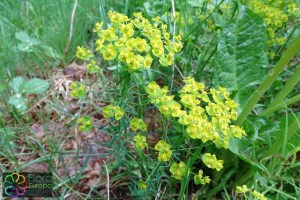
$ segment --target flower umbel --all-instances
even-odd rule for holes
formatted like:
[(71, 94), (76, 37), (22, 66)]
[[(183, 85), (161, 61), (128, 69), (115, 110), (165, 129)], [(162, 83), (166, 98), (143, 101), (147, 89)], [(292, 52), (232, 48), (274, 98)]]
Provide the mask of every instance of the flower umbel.
[(208, 93), (205, 90), (205, 84), (196, 82), (193, 77), (188, 77), (184, 80), (185, 84), (179, 91), (180, 103), (174, 100), (174, 96), (168, 95), (168, 88), (162, 88), (155, 82), (150, 82), (145, 89), (151, 102), (158, 108), (161, 113), (167, 117), (173, 117), (178, 118), (178, 123), (187, 127), (186, 130), (187, 135), (192, 139), (199, 139), (204, 142), (211, 141), (219, 148), (228, 148), (230, 138), (235, 137), (240, 139), (243, 135), (247, 135), (241, 127), (230, 125), (231, 121), (237, 119), (237, 109), (238, 105), (234, 100), (230, 99), (230, 95), (225, 88), (219, 87), (218, 90), (211, 88)]
[(160, 140), (155, 146), (155, 150), (159, 151), (158, 158), (158, 160), (163, 161), (169, 161), (172, 154), (172, 151), (170, 149), (170, 145), (166, 142), (162, 140)]
[(147, 129), (147, 125), (142, 119), (134, 118), (130, 121), (130, 126), (133, 131), (141, 130), (142, 131), (146, 131)]
[(133, 141), (134, 140), (136, 147), (140, 149), (144, 149), (146, 146), (147, 148), (146, 137), (140, 134), (138, 134), (134, 137)]
[(214, 154), (206, 153), (202, 156), (202, 160), (205, 165), (209, 168), (216, 169), (218, 171), (220, 171), (223, 167), (223, 165), (224, 161), (222, 160), (217, 160), (216, 156)]
[(182, 161), (179, 163), (172, 163), (171, 168), (170, 166), (170, 171), (173, 177), (179, 180), (183, 179), (182, 178), (182, 177), (186, 177), (188, 174), (188, 169), (187, 165), (183, 162)]
[(86, 95), (86, 86), (84, 84), (76, 82), (74, 82), (70, 85), (69, 89), (70, 87), (70, 96), (74, 97), (75, 98), (84, 98)]
[(201, 170), (199, 170), (198, 174), (194, 176), (194, 181), (196, 185), (202, 184), (203, 185), (210, 183), (211, 180), (210, 180), (209, 176), (207, 176), (203, 177), (203, 171)]
[(117, 119), (115, 120), (119, 120), (123, 117), (124, 113), (123, 109), (122, 109), (118, 106), (109, 105), (105, 107), (103, 107), (103, 114), (104, 118), (109, 118), (114, 117)]
[(90, 117), (84, 116), (85, 117), (78, 118), (77, 122), (79, 126), (79, 130), (82, 131), (89, 131), (93, 128), (92, 119)]

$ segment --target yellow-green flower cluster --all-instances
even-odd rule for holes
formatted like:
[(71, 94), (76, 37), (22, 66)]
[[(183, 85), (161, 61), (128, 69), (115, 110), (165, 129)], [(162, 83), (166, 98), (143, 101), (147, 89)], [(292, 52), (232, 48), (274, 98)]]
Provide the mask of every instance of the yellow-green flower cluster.
[(256, 199), (263, 200), (267, 200), (267, 199), (263, 194), (258, 192), (259, 191), (253, 190), (255, 191), (251, 191), (251, 193)]
[(237, 186), (236, 188), (236, 192), (239, 193), (243, 193), (245, 196), (245, 193), (249, 192), (250, 190), (250, 192), (255, 198), (256, 199), (263, 200), (267, 200), (267, 198), (263, 195), (265, 194), (259, 193), (259, 192), (255, 190), (251, 191), (251, 189), (250, 189), (245, 185), (241, 186)]
[(89, 117), (85, 116), (80, 118), (79, 119), (78, 117), (77, 122), (79, 126), (78, 126), (80, 131), (89, 131), (93, 128), (92, 119)]
[(162, 114), (168, 117), (176, 117), (179, 123), (187, 127), (186, 132), (189, 137), (193, 139), (200, 139), (204, 142), (213, 141), (217, 147), (228, 148), (230, 138), (235, 137), (240, 139), (246, 132), (238, 126), (230, 125), (231, 121), (237, 119), (237, 109), (238, 105), (234, 100), (230, 99), (229, 94), (225, 88), (219, 87), (219, 90), (211, 88), (208, 93), (205, 90), (205, 85), (197, 82), (192, 77), (188, 77), (184, 80), (185, 84), (179, 92), (180, 99), (180, 103), (174, 100), (174, 96), (168, 95), (168, 87), (161, 88), (156, 82), (152, 82), (147, 85), (145, 89), (151, 102), (156, 105)]
[(189, 170), (187, 166), (184, 162), (180, 161), (182, 162), (176, 163), (177, 162), (172, 163), (171, 168), (170, 166), (170, 171), (172, 175), (175, 179), (180, 180), (183, 178), (181, 177), (185, 177), (187, 176), (189, 172), (187, 171)]
[(122, 109), (118, 106), (109, 105), (105, 107), (103, 107), (103, 114), (104, 118), (109, 118), (114, 117), (117, 119), (115, 120), (119, 120), (123, 117), (124, 113), (123, 109)]
[[(77, 47), (76, 56), (78, 58), (82, 60), (88, 61), (87, 65), (86, 66), (87, 71), (89, 71), (91, 73), (97, 73), (99, 71), (100, 67), (98, 66), (96, 61), (94, 60), (93, 59), (94, 55), (87, 49), (84, 47)], [(96, 26), (97, 28), (97, 23)]]
[[(174, 55), (180, 51), (182, 47), (181, 36), (179, 35), (174, 36), (175, 40), (171, 41), (170, 35), (167, 31), (167, 25), (162, 22), (158, 17), (152, 19), (152, 24), (150, 21), (143, 17), (141, 13), (134, 13), (134, 19), (131, 19), (124, 15), (113, 11), (108, 11), (108, 17), (111, 23), (111, 27), (103, 30), (102, 23), (96, 23), (95, 27), (93, 31), (97, 33), (98, 37), (96, 41), (96, 50), (102, 54), (104, 60), (114, 60), (116, 59), (125, 65), (128, 71), (132, 71), (144, 68), (150, 68), (154, 58), (158, 58), (161, 65), (166, 66), (173, 65)], [(83, 51), (81, 47), (77, 53), (77, 57), (86, 60), (90, 59), (89, 53), (85, 50)]]
[(208, 153), (205, 153), (202, 157), (202, 161), (208, 168), (215, 169), (218, 171), (220, 171), (223, 167), (223, 165), (224, 161), (222, 160), (217, 160), (216, 155)]
[(99, 71), (100, 67), (98, 66), (96, 61), (95, 60), (91, 60), (86, 66), (86, 68), (89, 72), (93, 74), (93, 73), (97, 73)]
[(160, 140), (155, 146), (155, 150), (159, 151), (158, 158), (158, 160), (163, 161), (169, 161), (172, 154), (172, 151), (170, 149), (170, 144), (169, 144), (166, 142), (162, 140)]
[(144, 149), (146, 146), (147, 148), (146, 137), (140, 134), (137, 134), (134, 138), (134, 140), (136, 147), (140, 149)]
[(146, 131), (147, 129), (147, 125), (142, 119), (134, 118), (130, 121), (130, 126), (133, 131), (141, 130), (142, 131)]
[(89, 59), (93, 58), (93, 54), (87, 49), (84, 47), (77, 47), (76, 56), (78, 58), (84, 60), (91, 60)]
[(267, 31), (269, 36), (268, 45), (272, 45), (273, 44), (277, 45), (281, 45), (285, 43), (285, 38), (283, 37), (277, 37), (276, 34), (276, 30), (282, 27), (288, 20), (289, 15), (281, 9), (284, 7), (285, 2), (282, 0), (269, 1), (259, 0), (254, 0), (252, 1), (251, 2), (250, 7), (254, 12), (258, 14), (263, 18), (265, 23), (267, 27)]
[(236, 192), (239, 193), (245, 193), (251, 190), (245, 185), (241, 186), (237, 186), (236, 188)]
[(138, 186), (140, 189), (145, 191), (147, 188), (148, 187), (145, 181), (139, 181), (138, 184)]
[(300, 9), (295, 2), (291, 2), (288, 4), (288, 8), (287, 12), (292, 15), (293, 15), (298, 18), (300, 18)]
[(198, 174), (194, 176), (194, 182), (196, 185), (203, 184), (201, 185), (209, 184), (211, 180), (209, 177), (210, 176), (207, 176), (203, 177), (203, 170), (199, 170)]
[(86, 96), (86, 86), (82, 84), (77, 82), (73, 82), (69, 87), (70, 91), (70, 96), (74, 97), (75, 98), (82, 98)]

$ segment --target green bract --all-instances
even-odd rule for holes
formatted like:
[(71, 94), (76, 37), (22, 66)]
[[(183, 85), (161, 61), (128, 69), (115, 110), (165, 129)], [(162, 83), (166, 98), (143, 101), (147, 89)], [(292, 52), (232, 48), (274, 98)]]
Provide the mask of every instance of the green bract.
[(132, 130), (137, 131), (137, 130), (146, 131), (147, 129), (147, 125), (142, 119), (134, 118), (130, 121), (130, 126)]
[(146, 137), (141, 135), (142, 134), (138, 134), (134, 137), (133, 141), (134, 140), (136, 147), (140, 149), (144, 149), (146, 146), (147, 148)]
[(89, 117), (85, 116), (80, 118), (77, 120), (77, 122), (79, 126), (79, 130), (82, 131), (89, 131), (93, 128), (92, 119)]
[(124, 113), (123, 109), (122, 109), (118, 106), (109, 105), (103, 108), (103, 115), (105, 118), (109, 118), (114, 117), (118, 120), (119, 120), (123, 117)]
[(171, 168), (170, 166), (170, 171), (173, 177), (179, 180), (183, 179), (182, 178), (182, 177), (186, 177), (188, 174), (188, 169), (187, 165), (183, 162), (178, 162), (180, 163), (172, 163)]
[(160, 140), (155, 146), (155, 150), (159, 151), (158, 158), (158, 160), (163, 161), (169, 161), (172, 154), (172, 151), (170, 149), (170, 145), (166, 142), (162, 140)]
[(207, 176), (203, 177), (203, 171), (201, 170), (199, 170), (198, 174), (194, 176), (194, 183), (197, 185), (201, 184), (204, 185), (210, 183), (210, 178)]
[(84, 98), (86, 95), (86, 86), (84, 84), (76, 82), (74, 82), (70, 85), (69, 89), (70, 87), (70, 96), (77, 98)]

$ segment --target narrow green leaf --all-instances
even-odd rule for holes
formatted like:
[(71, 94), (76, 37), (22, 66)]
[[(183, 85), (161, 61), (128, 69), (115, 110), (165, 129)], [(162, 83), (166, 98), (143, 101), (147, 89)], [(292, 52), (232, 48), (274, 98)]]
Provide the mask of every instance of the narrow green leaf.
[[(276, 106), (281, 104), (288, 94), (292, 91), (295, 86), (300, 80), (300, 68), (298, 68), (296, 72), (292, 75), (286, 83), (285, 85), (277, 95), (264, 112), (259, 115), (263, 116), (268, 117), (270, 113), (269, 110)], [(266, 114), (267, 112), (267, 116)]]
[(49, 87), (49, 83), (48, 82), (37, 78), (34, 78), (30, 80), (24, 85), (23, 90), (23, 92), (26, 94), (41, 94), (46, 91)]
[(237, 91), (236, 99), (240, 104), (242, 108), (243, 108), (248, 99), (249, 95), (253, 89), (253, 86), (260, 84), (265, 74), (265, 69), (268, 64), (267, 56), (265, 50), (265, 45), (267, 37), (263, 22), (261, 18), (246, 7), (242, 6), (239, 14), (235, 23), (228, 24), (222, 32), (218, 45), (216, 56), (215, 85), (220, 85), (228, 88), (229, 91)]

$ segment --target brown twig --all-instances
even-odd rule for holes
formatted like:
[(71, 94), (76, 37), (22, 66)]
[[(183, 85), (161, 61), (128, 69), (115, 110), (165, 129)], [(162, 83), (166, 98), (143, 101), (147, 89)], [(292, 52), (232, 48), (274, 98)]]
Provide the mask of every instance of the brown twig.
[(70, 27), (68, 40), (64, 51), (64, 55), (68, 52), (70, 45), (72, 39), (73, 33), (74, 19), (77, 6), (78, 2), (78, 0), (75, 0), (75, 1), (71, 15)]

